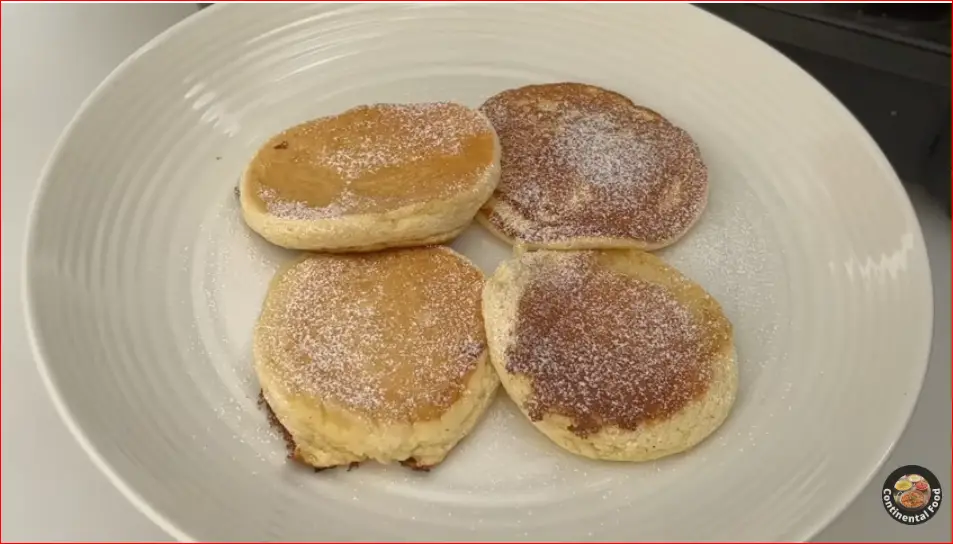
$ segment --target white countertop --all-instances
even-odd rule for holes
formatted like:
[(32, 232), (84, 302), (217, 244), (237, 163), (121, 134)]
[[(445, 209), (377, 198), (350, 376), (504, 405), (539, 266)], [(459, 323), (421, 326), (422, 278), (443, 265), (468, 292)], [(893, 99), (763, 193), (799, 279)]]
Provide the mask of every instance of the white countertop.
[[(2, 320), (3, 324), (2, 407), (2, 523), (0, 538), (4, 541), (66, 540), (162, 541), (170, 538), (139, 513), (107, 482), (77, 445), (55, 413), (40, 382), (26, 341), (20, 296), (21, 262), (26, 215), (39, 172), (59, 133), (91, 90), (123, 59), (146, 41), (196, 10), (192, 4), (2, 5), (2, 156)], [(951, 498), (944, 501), (941, 513), (926, 524), (909, 528), (890, 519), (881, 505), (879, 489), (887, 474), (902, 465), (919, 464), (933, 471), (951, 491), (951, 315), (950, 220), (920, 190), (911, 190), (927, 240), (933, 271), (936, 307), (935, 333), (929, 370), (915, 413), (897, 447), (865, 491), (816, 539), (831, 541), (951, 541)]]

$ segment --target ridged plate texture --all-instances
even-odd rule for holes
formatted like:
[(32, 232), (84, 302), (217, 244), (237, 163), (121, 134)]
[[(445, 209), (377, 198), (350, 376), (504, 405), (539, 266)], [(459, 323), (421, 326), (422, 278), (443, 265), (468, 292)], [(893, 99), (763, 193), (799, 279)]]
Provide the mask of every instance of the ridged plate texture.
[[(807, 539), (838, 514), (878, 467), (908, 420), (925, 371), (932, 319), (931, 286), (922, 236), (908, 200), (886, 159), (856, 121), (825, 89), (780, 54), (728, 24), (692, 7), (669, 5), (293, 5), (217, 5), (170, 30), (128, 60), (89, 99), (51, 158), (33, 211), (29, 237), (25, 294), (40, 370), (64, 419), (100, 467), (146, 514), (179, 539), (216, 540), (430, 539), (737, 540)], [(258, 391), (250, 360), (251, 332), (269, 277), (290, 254), (267, 244), (243, 226), (233, 189), (242, 168), (266, 137), (294, 123), (368, 102), (456, 100), (475, 106), (496, 92), (523, 84), (571, 80), (603, 85), (662, 113), (695, 136), (710, 170), (710, 203), (703, 217), (683, 240), (660, 254), (719, 298), (735, 327), (741, 378), (739, 399), (729, 420), (708, 441), (686, 454), (646, 464), (605, 464), (573, 457), (552, 445), (501, 395), (477, 429), (443, 465), (429, 474), (372, 466), (314, 474), (286, 463), (282, 444), (255, 403)], [(509, 251), (505, 245), (474, 225), (454, 245), (490, 272)]]

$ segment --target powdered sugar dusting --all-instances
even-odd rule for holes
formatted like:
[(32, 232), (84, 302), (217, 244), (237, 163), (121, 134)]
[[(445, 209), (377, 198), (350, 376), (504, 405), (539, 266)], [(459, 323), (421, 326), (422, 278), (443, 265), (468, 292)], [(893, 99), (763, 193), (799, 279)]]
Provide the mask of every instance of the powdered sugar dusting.
[(276, 191), (272, 188), (262, 186), (259, 192), (259, 196), (266, 205), (267, 211), (273, 216), (285, 219), (308, 220), (326, 219), (340, 216), (346, 213), (348, 201), (353, 197), (350, 192), (345, 191), (334, 201), (325, 206), (315, 207), (301, 201), (292, 201), (281, 199)]
[[(473, 164), (446, 177), (447, 172), (423, 162), (449, 158), (466, 159), (473, 139), (493, 132), (487, 120), (476, 111), (454, 103), (383, 104), (358, 107), (336, 116), (318, 119), (292, 128), (277, 136), (264, 146), (256, 157), (269, 172), (258, 192), (268, 212), (278, 218), (304, 220), (333, 218), (367, 207), (394, 207), (409, 203), (415, 198), (447, 198), (460, 191), (468, 179), (476, 179), (478, 170), (490, 167), (489, 155), (484, 162), (475, 154)], [(274, 186), (295, 179), (296, 189), (291, 192), (277, 191)], [(422, 167), (409, 176), (402, 172), (417, 165)], [(301, 195), (324, 195), (318, 198), (295, 198), (294, 193)], [(374, 187), (373, 184), (391, 184), (386, 187)], [(460, 170), (459, 164), (446, 170)]]
[(507, 351), (508, 371), (528, 376), (532, 380), (534, 392), (526, 407), (532, 419), (539, 419), (548, 413), (560, 413), (574, 421), (572, 431), (584, 436), (606, 425), (615, 425), (625, 429), (634, 429), (643, 421), (667, 417), (706, 391), (711, 376), (710, 357), (726, 340), (717, 327), (698, 318), (665, 287), (620, 274), (597, 264), (593, 254), (583, 253), (544, 265), (520, 299), (515, 342)]
[(657, 150), (651, 141), (643, 137), (638, 131), (624, 125), (610, 115), (600, 113), (592, 115), (582, 115), (573, 118), (561, 127), (557, 134), (554, 144), (555, 151), (554, 158), (568, 170), (586, 183), (618, 192), (618, 198), (629, 198), (633, 192), (645, 194), (652, 186), (664, 179), (661, 170), (664, 165)]
[[(321, 165), (327, 165), (347, 181), (353, 181), (371, 173), (417, 160), (423, 156), (431, 154), (456, 155), (462, 153), (467, 139), (487, 130), (486, 124), (480, 117), (461, 107), (451, 103), (394, 104), (380, 110), (380, 118), (362, 118), (356, 123), (349, 124), (345, 129), (360, 133), (359, 138), (346, 148), (335, 149), (325, 156), (319, 158)], [(398, 138), (383, 138), (374, 130), (380, 124), (407, 127), (411, 129), (401, 133)]]
[(268, 297), (257, 334), (286, 393), (311, 395), (366, 416), (387, 420), (417, 420), (438, 415), (458, 398), (486, 345), (478, 304), (483, 280), (480, 273), (448, 252), (436, 248), (360, 255), (310, 256), (292, 267)]
[(651, 243), (666, 241), (684, 232), (702, 212), (707, 196), (707, 172), (696, 144), (687, 133), (650, 110), (636, 106), (620, 95), (579, 83), (531, 86), (504, 92), (492, 97), (481, 108), (498, 132), (502, 147), (502, 174), (490, 220), (505, 234), (523, 240), (543, 243), (582, 237), (630, 238)]

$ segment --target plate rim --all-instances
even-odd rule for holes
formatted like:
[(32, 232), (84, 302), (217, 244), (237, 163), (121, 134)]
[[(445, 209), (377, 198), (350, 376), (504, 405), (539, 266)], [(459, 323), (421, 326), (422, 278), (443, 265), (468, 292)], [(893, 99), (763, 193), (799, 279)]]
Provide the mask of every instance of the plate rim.
[[(181, 542), (195, 542), (199, 540), (183, 530), (165, 514), (158, 510), (120, 476), (78, 424), (65, 402), (38, 337), (39, 324), (31, 293), (33, 289), (30, 272), (34, 265), (33, 250), (38, 230), (38, 210), (50, 184), (50, 172), (61, 156), (78, 123), (108, 87), (144, 54), (169, 40), (178, 33), (224, 10), (243, 9), (233, 4), (214, 4), (186, 17), (152, 38), (119, 63), (84, 99), (57, 139), (40, 172), (27, 213), (23, 248), (20, 256), (22, 278), (20, 289), (27, 340), (43, 386), (57, 413), (70, 433), (100, 472), (137, 510), (168, 535)], [(874, 153), (874, 158), (892, 174), (893, 182), (889, 184), (896, 197), (896, 210), (912, 226), (913, 248), (923, 259), (923, 277), (919, 283), (911, 282), (915, 290), (919, 284), (926, 306), (926, 321), (919, 355), (911, 358), (921, 365), (915, 388), (907, 395), (902, 417), (894, 420), (901, 424), (889, 436), (881, 457), (849, 490), (848, 500), (794, 532), (796, 541), (807, 541), (825, 529), (855, 501), (866, 486), (883, 467), (908, 426), (919, 400), (929, 365), (934, 336), (935, 314), (934, 289), (929, 257), (923, 232), (911, 200), (892, 164), (867, 130), (844, 104), (805, 69), (750, 32), (696, 6), (679, 3), (680, 8), (688, 8), (746, 35), (768, 49), (778, 60), (796, 69), (844, 112), (857, 133)]]
[(226, 8), (229, 4), (215, 4), (199, 10), (174, 24), (145, 43), (119, 63), (89, 94), (81, 103), (57, 139), (40, 172), (27, 213), (25, 237), (21, 257), (21, 297), (25, 322), (26, 335), (41, 382), (56, 412), (72, 436), (94, 465), (133, 507), (164, 532), (179, 542), (198, 542), (195, 538), (181, 529), (170, 519), (157, 509), (119, 475), (81, 428), (66, 405), (51, 371), (37, 333), (38, 323), (31, 294), (32, 250), (37, 231), (39, 207), (44, 195), (49, 189), (49, 176), (54, 164), (58, 161), (77, 124), (86, 114), (90, 105), (99, 99), (100, 95), (134, 63), (142, 56), (184, 29)]

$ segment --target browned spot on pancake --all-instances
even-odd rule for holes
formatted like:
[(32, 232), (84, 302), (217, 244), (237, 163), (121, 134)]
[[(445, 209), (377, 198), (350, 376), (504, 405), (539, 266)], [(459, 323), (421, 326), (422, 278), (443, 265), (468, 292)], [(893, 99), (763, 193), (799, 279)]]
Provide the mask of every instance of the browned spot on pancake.
[(412, 204), (448, 198), (471, 189), (493, 163), (495, 152), (495, 136), (491, 125), (475, 110), (453, 103), (428, 103), (424, 104), (381, 104), (358, 107), (334, 116), (324, 117), (295, 126), (275, 136), (259, 150), (246, 171), (252, 195), (269, 214), (286, 219), (319, 219), (357, 213), (381, 213)]
[[(303, 463), (305, 463), (296, 456), (297, 447), (290, 433), (281, 423), (265, 398), (263, 392), (259, 392), (258, 406), (265, 412), (271, 426), (280, 432), (285, 442), (288, 453), (287, 455), (289, 459)], [(311, 466), (315, 473), (331, 469), (336, 468), (338, 466), (318, 467)], [(348, 472), (360, 466), (360, 462), (355, 461), (348, 464), (347, 469)]]
[(631, 430), (648, 421), (669, 418), (707, 390), (711, 376), (711, 362), (730, 334), (730, 325), (719, 311), (701, 310), (697, 312), (681, 299), (690, 289), (699, 290), (686, 279), (674, 287), (649, 282), (616, 271), (601, 258), (611, 252), (583, 252), (539, 268), (519, 300), (514, 342), (507, 351), (507, 370), (530, 379), (533, 391), (525, 407), (532, 420), (539, 420), (548, 414), (563, 415), (572, 421), (570, 431), (584, 437), (608, 425)]
[(257, 404), (265, 413), (270, 425), (276, 430), (280, 432), (285, 443), (287, 451), (288, 458), (293, 460), (296, 446), (290, 433), (281, 423), (265, 398), (263, 392), (260, 391)]
[(447, 248), (430, 247), (361, 254), (328, 255), (314, 254), (304, 257), (279, 274), (266, 299), (255, 337), (274, 379), (272, 383), (288, 395), (305, 395), (344, 409), (357, 416), (380, 422), (420, 422), (438, 418), (461, 397), (486, 345), (481, 309), (481, 294), (484, 281), (481, 271)]
[(419, 464), (415, 458), (412, 457), (407, 459), (400, 462), (402, 466), (409, 468), (415, 471), (425, 472), (429, 472), (433, 467), (430, 465), (423, 465)]
[(509, 237), (535, 243), (558, 242), (584, 237), (633, 239), (653, 244), (670, 240), (685, 231), (699, 217), (707, 199), (707, 171), (697, 146), (689, 135), (652, 110), (638, 106), (620, 94), (588, 85), (564, 83), (521, 87), (494, 95), (481, 108), (497, 130), (502, 148), (501, 181), (485, 211), (494, 227)]

